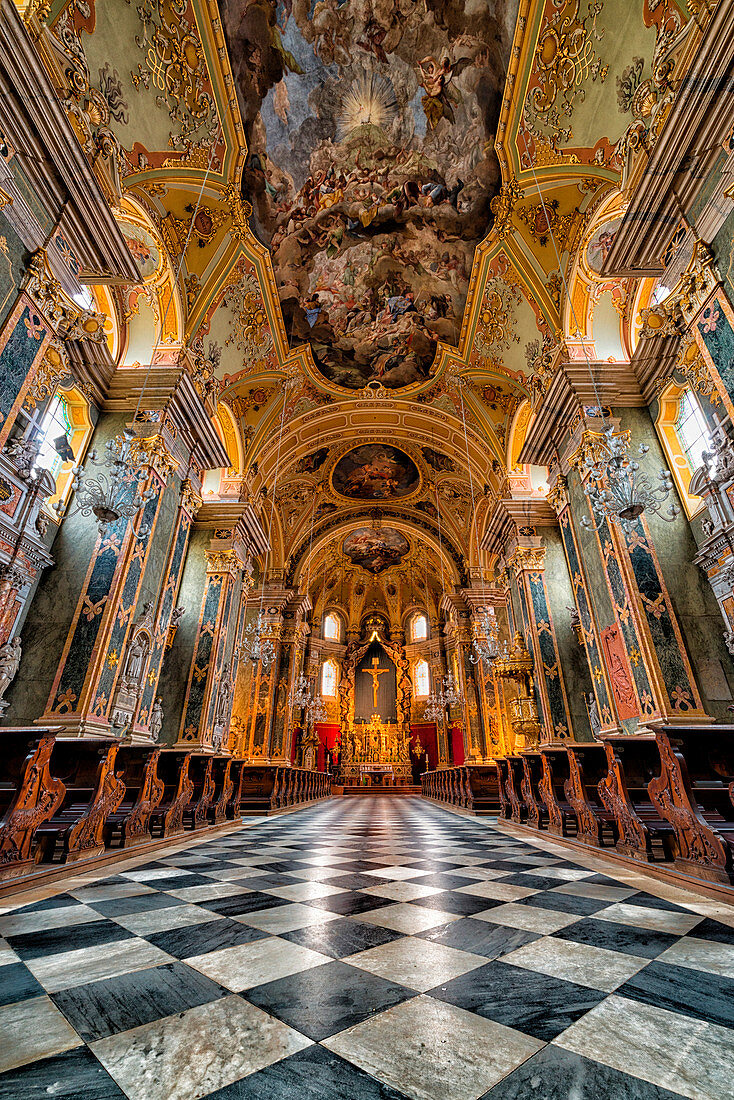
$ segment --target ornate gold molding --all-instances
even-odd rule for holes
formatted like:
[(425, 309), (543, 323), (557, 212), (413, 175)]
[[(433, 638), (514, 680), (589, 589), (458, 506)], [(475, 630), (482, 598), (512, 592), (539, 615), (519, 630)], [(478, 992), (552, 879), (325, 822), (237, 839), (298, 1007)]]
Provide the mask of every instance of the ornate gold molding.
[(199, 493), (195, 490), (190, 480), (186, 479), (182, 482), (181, 497), (181, 505), (193, 518), (204, 503)]
[(507, 560), (507, 568), (512, 570), (515, 576), (524, 571), (540, 571), (544, 570), (544, 562), (546, 551), (545, 546), (537, 547), (529, 547), (517, 546)]
[(131, 448), (131, 455), (137, 462), (145, 463), (153, 469), (165, 480), (178, 469), (179, 463), (172, 456), (163, 438), (159, 433), (154, 435), (138, 438), (132, 441)]
[(102, 344), (106, 339), (104, 331), (105, 318), (103, 314), (77, 307), (66, 296), (50, 269), (45, 249), (38, 249), (31, 257), (24, 289), (57, 335), (65, 339), (80, 340), (89, 339)]

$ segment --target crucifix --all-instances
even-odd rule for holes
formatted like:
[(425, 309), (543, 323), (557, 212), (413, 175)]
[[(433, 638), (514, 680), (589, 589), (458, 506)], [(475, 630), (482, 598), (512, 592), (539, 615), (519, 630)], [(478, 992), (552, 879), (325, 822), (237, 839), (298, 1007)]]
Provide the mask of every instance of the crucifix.
[(377, 698), (379, 686), (379, 676), (389, 671), (389, 669), (383, 668), (378, 668), (379, 660), (378, 656), (372, 659), (372, 668), (362, 670), (364, 674), (371, 675), (373, 684), (373, 706), (377, 709)]

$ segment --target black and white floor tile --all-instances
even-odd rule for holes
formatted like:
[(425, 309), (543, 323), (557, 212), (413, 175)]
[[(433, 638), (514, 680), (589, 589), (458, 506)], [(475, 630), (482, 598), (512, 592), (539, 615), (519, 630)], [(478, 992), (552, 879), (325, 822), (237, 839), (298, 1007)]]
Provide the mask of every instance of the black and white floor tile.
[(599, 858), (577, 857), (549, 839), (526, 840), (493, 823), (459, 817), (416, 799), (340, 800), (170, 849), (147, 863), (120, 862), (113, 873), (76, 873), (32, 902), (18, 894), (0, 903), (0, 1100), (114, 1100), (480, 1100), (724, 1100), (734, 1092), (734, 907), (665, 885)]

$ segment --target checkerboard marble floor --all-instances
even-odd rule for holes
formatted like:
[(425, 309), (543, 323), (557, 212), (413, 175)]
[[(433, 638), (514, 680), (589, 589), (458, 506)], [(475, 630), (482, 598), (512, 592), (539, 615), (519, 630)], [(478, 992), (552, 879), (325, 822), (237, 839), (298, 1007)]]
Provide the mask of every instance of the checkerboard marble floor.
[(626, 871), (610, 861), (586, 858), (545, 840), (519, 839), (504, 827), (457, 816), (416, 799), (343, 799), (182, 846), (147, 862), (122, 862), (95, 874), (80, 873), (30, 905), (19, 895), (0, 904), (0, 1099), (167, 1100), (404, 1100), (723, 1100), (734, 1095), (734, 908)]

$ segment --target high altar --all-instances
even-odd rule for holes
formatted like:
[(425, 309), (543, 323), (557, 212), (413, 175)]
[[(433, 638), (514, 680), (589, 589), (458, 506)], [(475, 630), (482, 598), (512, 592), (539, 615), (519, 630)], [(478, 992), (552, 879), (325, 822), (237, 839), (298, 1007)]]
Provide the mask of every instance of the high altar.
[(387, 639), (381, 630), (374, 630), (365, 640), (351, 643), (343, 661), (339, 692), (340, 696), (341, 756), (340, 777), (346, 783), (362, 782), (366, 777), (372, 783), (411, 783), (410, 743), (410, 705), (411, 691), (407, 662), (403, 648)]
[(343, 780), (360, 780), (367, 776), (372, 782), (392, 779), (397, 784), (409, 783), (411, 770), (409, 750), (409, 735), (395, 724), (383, 722), (378, 714), (373, 714), (369, 723), (358, 725), (350, 724), (342, 733), (342, 751), (341, 774)]

